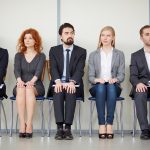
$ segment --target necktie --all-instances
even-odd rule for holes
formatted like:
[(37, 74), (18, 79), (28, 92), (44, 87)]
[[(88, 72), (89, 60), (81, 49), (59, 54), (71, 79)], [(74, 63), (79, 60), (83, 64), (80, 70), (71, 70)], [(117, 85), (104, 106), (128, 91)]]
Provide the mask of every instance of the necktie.
[(66, 54), (66, 82), (69, 82), (69, 75), (70, 77), (69, 68), (69, 51), (71, 50), (67, 49), (66, 48), (67, 53)]

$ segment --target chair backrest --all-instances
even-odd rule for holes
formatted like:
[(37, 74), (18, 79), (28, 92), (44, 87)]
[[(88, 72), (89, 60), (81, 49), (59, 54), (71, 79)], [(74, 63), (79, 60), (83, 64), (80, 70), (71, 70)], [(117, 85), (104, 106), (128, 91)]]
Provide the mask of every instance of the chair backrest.
[(45, 76), (45, 72), (47, 64), (47, 59), (44, 64), (41, 76), (41, 81), (43, 82)]
[(47, 61), (47, 71), (49, 80), (51, 80), (50, 67), (50, 61), (49, 60), (45, 60)]

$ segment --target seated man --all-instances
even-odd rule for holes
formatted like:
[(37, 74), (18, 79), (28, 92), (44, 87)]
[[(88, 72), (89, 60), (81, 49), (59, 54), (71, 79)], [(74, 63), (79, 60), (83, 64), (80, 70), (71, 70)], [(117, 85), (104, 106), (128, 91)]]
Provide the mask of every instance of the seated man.
[(131, 97), (135, 99), (135, 103), (136, 107), (137, 116), (142, 133), (141, 134), (140, 138), (146, 140), (146, 139), (150, 139), (150, 130), (148, 125), (147, 114), (147, 97), (150, 97), (150, 88), (148, 87), (148, 83), (150, 80), (150, 25), (144, 25), (140, 30), (140, 37), (144, 45), (144, 47), (131, 55), (130, 75), (130, 81), (133, 87), (131, 92), (130, 95)]
[[(55, 139), (60, 140), (64, 139), (68, 140), (72, 140), (73, 138), (71, 131), (71, 126), (73, 121), (76, 103), (76, 97), (81, 96), (79, 97), (83, 97), (84, 92), (83, 91), (83, 83), (82, 78), (84, 73), (84, 69), (86, 56), (86, 50), (80, 47), (73, 44), (74, 42), (74, 28), (71, 24), (67, 23), (65, 23), (60, 26), (59, 30), (59, 34), (63, 45), (59, 45), (51, 48), (49, 53), (50, 65), (50, 71), (52, 80), (49, 87), (48, 94), (46, 95), (50, 96), (50, 94), (52, 94), (51, 90), (54, 84), (55, 84), (53, 96), (54, 102), (54, 110), (57, 127), (57, 132), (55, 138)], [(75, 86), (77, 83), (79, 86), (77, 89)], [(65, 129), (63, 129), (63, 124), (65, 124)], [(65, 105), (64, 107), (64, 103), (65, 101)]]
[(6, 87), (4, 81), (5, 76), (7, 71), (8, 61), (8, 51), (5, 49), (0, 48), (0, 97), (4, 97), (7, 98), (6, 91)]

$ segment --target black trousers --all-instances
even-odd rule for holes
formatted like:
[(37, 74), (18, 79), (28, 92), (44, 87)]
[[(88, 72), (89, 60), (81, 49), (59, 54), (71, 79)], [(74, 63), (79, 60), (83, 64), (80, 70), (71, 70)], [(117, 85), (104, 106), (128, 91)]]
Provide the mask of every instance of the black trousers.
[(57, 93), (54, 92), (53, 98), (54, 100), (54, 111), (56, 122), (56, 124), (62, 122), (60, 123), (69, 124), (71, 125), (73, 121), (75, 109), (76, 103), (76, 93), (72, 94), (66, 93), (65, 89), (63, 92)]
[(141, 130), (148, 129), (149, 129), (148, 121), (147, 116), (147, 97), (150, 97), (150, 90), (149, 87), (147, 92), (136, 92), (134, 96), (135, 96), (134, 99), (135, 97), (135, 101), (137, 116)]

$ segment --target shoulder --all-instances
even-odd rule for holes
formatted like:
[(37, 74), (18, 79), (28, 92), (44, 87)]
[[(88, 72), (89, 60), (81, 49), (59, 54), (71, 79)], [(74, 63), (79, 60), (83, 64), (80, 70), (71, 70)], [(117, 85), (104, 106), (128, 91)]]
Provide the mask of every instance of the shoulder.
[(143, 48), (131, 54), (133, 58), (134, 57), (141, 56), (141, 54), (144, 54), (144, 49)]
[(117, 50), (119, 49), (114, 48), (114, 52), (115, 52), (120, 55), (124, 55), (124, 52), (121, 50)]
[(79, 51), (85, 53), (86, 53), (86, 49), (76, 45), (74, 45), (74, 48)]
[(98, 54), (98, 50), (95, 50), (89, 54), (90, 59), (92, 57), (93, 58)]
[(20, 58), (24, 55), (22, 53), (18, 52), (15, 54), (15, 58)]
[(53, 46), (50, 48), (50, 52), (53, 52), (54, 50), (54, 52), (59, 50), (63, 48), (62, 45), (57, 45), (59, 46)]
[(1, 48), (0, 49), (0, 54), (4, 54), (2, 55), (8, 54), (8, 53), (7, 49)]
[(46, 58), (46, 55), (42, 52), (38, 55), (42, 58)]

